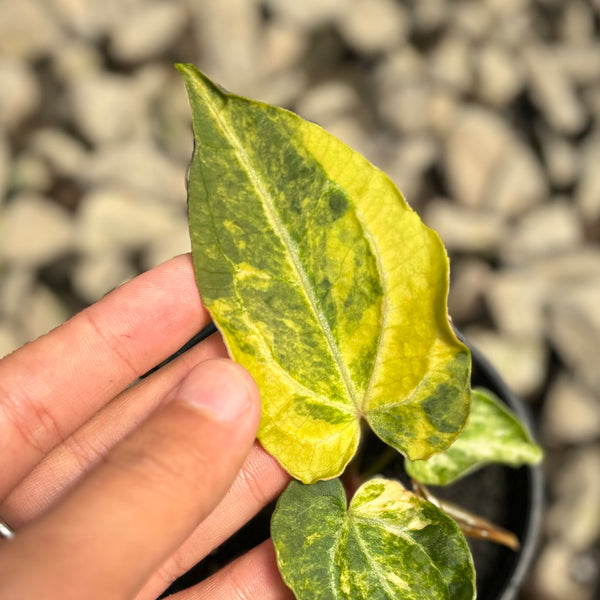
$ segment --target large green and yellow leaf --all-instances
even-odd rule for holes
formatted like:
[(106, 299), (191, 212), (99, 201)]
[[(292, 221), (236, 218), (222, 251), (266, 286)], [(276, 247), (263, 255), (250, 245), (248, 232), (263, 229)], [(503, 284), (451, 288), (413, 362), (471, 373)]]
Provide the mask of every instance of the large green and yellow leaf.
[(424, 600), (470, 600), (475, 597), (474, 572), (470, 551), (463, 535), (455, 522), (432, 504), (412, 494), (395, 481), (375, 479), (364, 484), (357, 492), (347, 508), (345, 492), (338, 479), (310, 485), (292, 482), (280, 498), (272, 519), (271, 531), (281, 575), (298, 600)]
[(446, 448), (461, 432), (468, 414), (470, 357), (467, 349), (456, 340), (447, 320), (448, 259), (437, 235), (423, 225), (388, 178), (357, 153), (313, 123), (309, 123), (291, 112), (223, 92), (191, 65), (179, 65), (191, 102), (196, 146), (188, 182), (191, 241), (196, 277), (203, 300), (223, 335), (232, 357), (247, 368), (259, 385), (264, 405), (258, 439), (292, 475), (307, 483), (339, 475), (356, 451), (363, 418), (385, 442), (414, 459), (425, 458)]
[(533, 440), (528, 430), (512, 412), (489, 390), (480, 388), (473, 390), (470, 416), (465, 430), (446, 452), (436, 455), (427, 460), (405, 461), (406, 469), (409, 475), (421, 483), (436, 485), (447, 485), (487, 463), (499, 463), (517, 467), (527, 464), (532, 465), (538, 463), (542, 458), (542, 450)]

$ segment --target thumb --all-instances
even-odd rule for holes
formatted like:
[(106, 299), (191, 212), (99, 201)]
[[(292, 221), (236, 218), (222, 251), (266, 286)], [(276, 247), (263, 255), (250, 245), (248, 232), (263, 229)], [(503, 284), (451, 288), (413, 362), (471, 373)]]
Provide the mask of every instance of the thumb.
[[(77, 593), (86, 590), (86, 598), (128, 598), (141, 588), (157, 567), (165, 561), (219, 502), (233, 482), (254, 441), (260, 417), (260, 405), (257, 387), (249, 375), (238, 365), (229, 360), (219, 359), (204, 362), (195, 367), (174, 391), (172, 398), (108, 453), (104, 460), (56, 506), (39, 519), (18, 532), (15, 539), (0, 548), (0, 579), (3, 583), (3, 598), (43, 597), (48, 590), (53, 590), (53, 597), (77, 597)], [(31, 577), (31, 565), (36, 565), (36, 578)]]

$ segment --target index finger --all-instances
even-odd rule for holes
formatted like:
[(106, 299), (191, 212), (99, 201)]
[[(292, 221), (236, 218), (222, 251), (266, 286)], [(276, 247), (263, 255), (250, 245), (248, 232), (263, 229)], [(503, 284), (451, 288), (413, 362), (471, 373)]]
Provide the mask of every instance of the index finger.
[(209, 322), (209, 316), (201, 302), (194, 278), (191, 256), (183, 254), (129, 281), (48, 334), (16, 351), (0, 361), (0, 456), (12, 458), (1, 469), (0, 498), (4, 497), (41, 459), (50, 450), (69, 435), (101, 407), (141, 375), (172, 354)]

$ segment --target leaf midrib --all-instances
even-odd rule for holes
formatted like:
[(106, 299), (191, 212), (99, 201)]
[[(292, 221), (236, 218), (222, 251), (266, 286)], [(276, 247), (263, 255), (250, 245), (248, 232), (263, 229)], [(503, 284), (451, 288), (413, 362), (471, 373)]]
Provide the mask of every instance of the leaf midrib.
[(375, 523), (381, 528), (386, 530), (393, 535), (403, 539), (409, 543), (415, 545), (427, 557), (429, 566), (435, 570), (439, 575), (442, 583), (448, 593), (448, 586), (445, 578), (442, 572), (427, 550), (413, 539), (405, 528), (391, 523), (385, 520), (371, 515), (365, 517), (355, 514), (353, 514), (350, 520), (354, 529), (360, 547), (370, 563), (372, 562), (380, 568), (378, 563), (372, 561), (370, 555), (362, 542), (362, 538), (356, 526), (358, 521), (364, 523), (371, 528)]
[(321, 328), (342, 380), (354, 407), (359, 408), (357, 393), (332, 331), (328, 323), (319, 310), (317, 301), (312, 289), (306, 272), (299, 257), (295, 244), (289, 235), (276, 210), (273, 199), (255, 168), (253, 166), (250, 158), (238, 138), (228, 125), (214, 105), (209, 95), (204, 94), (204, 90), (200, 88), (207, 105), (225, 136), (232, 146), (240, 164), (248, 176), (259, 197), (262, 199), (266, 214), (273, 228), (282, 240), (291, 258), (292, 266), (299, 280), (307, 298), (311, 309)]
[(351, 527), (357, 543), (365, 559), (372, 569), (377, 575), (378, 580), (383, 584), (382, 586), (389, 595), (390, 599), (395, 596), (396, 590), (391, 588), (389, 580), (386, 576), (386, 572), (376, 560), (372, 556), (368, 549), (363, 542), (363, 540), (358, 530), (356, 520), (362, 520), (351, 514), (347, 514), (348, 523)]

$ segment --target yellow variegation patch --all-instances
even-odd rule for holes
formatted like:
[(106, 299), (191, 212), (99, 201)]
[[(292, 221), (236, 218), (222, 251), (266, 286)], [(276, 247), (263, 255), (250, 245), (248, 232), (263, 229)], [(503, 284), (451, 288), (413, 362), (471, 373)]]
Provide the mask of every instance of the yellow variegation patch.
[(258, 382), (264, 405), (258, 439), (292, 475), (307, 483), (337, 476), (356, 452), (362, 418), (386, 442), (412, 459), (422, 459), (447, 448), (463, 429), (469, 409), (470, 352), (455, 337), (447, 320), (448, 260), (438, 236), (423, 225), (385, 174), (323, 129), (285, 110), (223, 92), (191, 65), (180, 65), (191, 101), (196, 146), (189, 177), (190, 228), (196, 277), (202, 298), (223, 335), (232, 357), (246, 367)]

